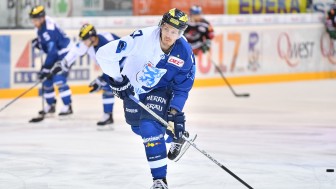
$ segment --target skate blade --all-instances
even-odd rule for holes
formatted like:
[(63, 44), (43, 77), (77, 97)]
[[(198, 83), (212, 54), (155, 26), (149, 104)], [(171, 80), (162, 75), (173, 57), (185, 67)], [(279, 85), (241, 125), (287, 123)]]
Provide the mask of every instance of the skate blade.
[[(189, 148), (191, 144), (187, 141), (186, 141), (184, 146), (181, 150), (181, 151), (177, 157), (176, 157), (174, 161), (176, 162), (179, 161), (179, 160), (184, 154), (188, 149)], [(196, 140), (197, 136), (197, 134), (195, 134), (195, 136), (191, 138), (192, 137), (189, 137), (190, 141), (194, 142)]]
[(70, 115), (58, 115), (59, 120), (70, 120), (72, 118), (73, 114), (68, 114)]
[(106, 125), (98, 125), (97, 127), (97, 131), (113, 131), (114, 130), (114, 126), (113, 125), (115, 124), (108, 124)]

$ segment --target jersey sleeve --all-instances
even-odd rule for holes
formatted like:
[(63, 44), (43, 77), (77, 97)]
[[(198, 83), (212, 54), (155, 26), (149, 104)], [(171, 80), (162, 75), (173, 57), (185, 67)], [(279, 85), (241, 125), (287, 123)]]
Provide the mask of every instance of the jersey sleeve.
[(170, 107), (171, 107), (179, 111), (182, 111), (189, 94), (189, 92), (191, 89), (193, 85), (195, 77), (195, 68), (196, 70), (194, 56), (192, 53), (187, 59), (185, 63), (186, 67), (185, 65), (174, 78), (174, 83), (172, 88), (173, 90), (173, 98), (172, 98)]
[[(135, 38), (133, 34), (131, 35), (125, 36), (117, 40), (112, 41), (103, 46), (99, 48), (96, 54), (96, 57), (97, 61), (101, 68), (103, 72), (111, 77), (115, 80), (118, 81), (122, 81), (122, 77), (120, 72), (120, 68), (119, 61), (124, 57), (130, 56), (135, 53), (137, 48), (137, 44), (141, 44), (142, 40), (142, 36), (136, 37)], [(140, 50), (142, 49), (137, 49)]]
[(88, 51), (89, 48), (84, 44), (82, 43), (84, 42), (79, 42), (81, 43), (77, 43), (75, 46), (74, 45), (71, 49), (67, 54), (64, 59), (66, 62), (68, 67), (72, 67), (70, 66), (76, 61), (78, 57), (85, 55)]

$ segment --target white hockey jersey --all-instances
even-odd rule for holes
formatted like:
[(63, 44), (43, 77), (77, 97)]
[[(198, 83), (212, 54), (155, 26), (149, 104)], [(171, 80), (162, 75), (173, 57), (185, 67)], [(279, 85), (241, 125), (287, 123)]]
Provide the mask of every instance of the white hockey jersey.
[[(170, 53), (166, 54), (161, 50), (160, 43), (160, 28), (155, 26), (137, 30), (132, 34), (111, 42), (100, 48), (97, 52), (96, 56), (98, 63), (105, 74), (106, 74), (118, 81), (122, 81), (122, 75), (127, 75), (137, 94), (147, 93), (155, 88), (170, 86), (173, 91), (173, 98), (170, 105), (181, 112), (194, 81), (195, 71), (195, 62), (191, 47), (190, 46), (184, 37), (182, 37), (176, 41)], [(119, 61), (126, 56), (122, 72), (120, 73)]]
[(64, 59), (69, 67), (76, 61), (78, 57), (83, 56), (86, 54), (88, 54), (88, 56), (96, 62), (96, 51), (102, 46), (113, 40), (119, 39), (119, 37), (111, 33), (105, 32), (103, 33), (98, 33), (97, 37), (99, 38), (99, 42), (97, 46), (94, 46), (88, 47), (82, 42), (77, 43), (76, 46), (71, 49), (65, 57)]

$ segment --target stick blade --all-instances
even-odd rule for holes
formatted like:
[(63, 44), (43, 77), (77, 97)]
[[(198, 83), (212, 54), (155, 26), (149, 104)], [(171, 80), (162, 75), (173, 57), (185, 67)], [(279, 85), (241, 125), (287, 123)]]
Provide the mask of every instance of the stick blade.
[(250, 94), (248, 93), (244, 93), (246, 94), (237, 94), (234, 96), (239, 97), (250, 97)]
[(44, 116), (42, 115), (41, 115), (40, 116), (33, 118), (28, 122), (31, 123), (36, 123), (40, 122), (44, 120)]

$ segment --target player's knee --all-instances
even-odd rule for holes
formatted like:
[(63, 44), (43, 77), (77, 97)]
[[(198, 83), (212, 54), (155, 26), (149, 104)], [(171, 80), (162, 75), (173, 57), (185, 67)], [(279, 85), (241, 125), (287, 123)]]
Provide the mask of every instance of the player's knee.
[(58, 88), (60, 90), (68, 90), (69, 89), (69, 85), (61, 81), (57, 82), (55, 82), (55, 84)]
[(162, 124), (160, 124), (156, 121), (148, 119), (142, 119), (140, 122), (140, 129), (142, 137), (149, 137), (154, 135), (161, 136), (163, 137), (165, 133), (165, 128), (160, 125)]

